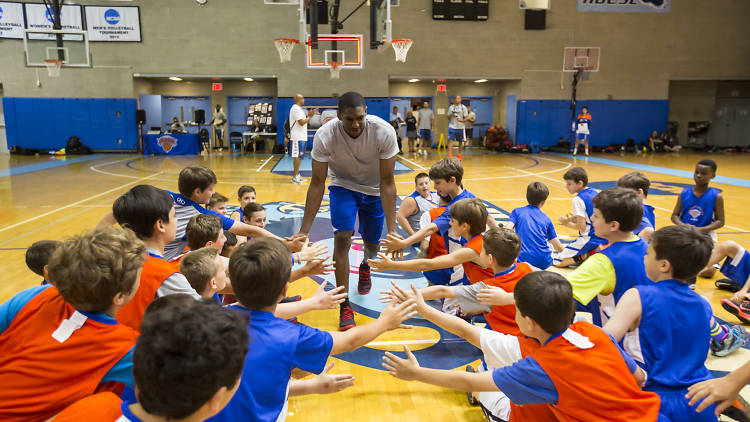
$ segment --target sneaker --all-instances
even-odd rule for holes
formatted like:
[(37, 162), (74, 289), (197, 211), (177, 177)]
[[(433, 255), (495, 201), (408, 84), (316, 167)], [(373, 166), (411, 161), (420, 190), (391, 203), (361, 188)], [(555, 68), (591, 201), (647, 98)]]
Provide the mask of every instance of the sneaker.
[(292, 182), (295, 183), (299, 184), (304, 182), (304, 179), (298, 174), (299, 175), (295, 175), (292, 179)]
[(302, 297), (300, 295), (296, 295), (296, 296), (289, 297), (285, 297), (279, 302), (282, 303), (290, 303), (300, 301), (302, 300)]
[(716, 280), (715, 285), (718, 289), (728, 291), (734, 293), (738, 292), (742, 288), (738, 284), (727, 278)]
[(359, 268), (358, 291), (359, 295), (365, 295), (369, 293), (371, 289), (371, 281), (370, 268), (368, 264), (362, 263)]
[[(466, 392), (467, 396), (468, 402), (470, 405), (475, 406), (479, 405), (479, 403), (475, 396), (474, 396), (472, 392)], [(470, 373), (474, 373), (477, 371), (470, 365), (465, 366), (465, 371)]]
[(573, 153), (574, 156), (578, 155), (577, 154), (577, 150), (574, 150)]
[(354, 317), (354, 313), (348, 304), (347, 306), (340, 306), (340, 316), (339, 331), (345, 331), (355, 327), (356, 325)]
[(734, 315), (744, 324), (750, 324), (750, 302), (746, 300), (741, 302), (733, 301), (729, 299), (722, 299), (721, 304), (724, 309), (730, 313)]
[(720, 344), (712, 339), (710, 347), (712, 354), (718, 357), (723, 357), (728, 355), (735, 350), (745, 345), (747, 341), (747, 333), (744, 328), (738, 325), (729, 325), (725, 326), (730, 330)]

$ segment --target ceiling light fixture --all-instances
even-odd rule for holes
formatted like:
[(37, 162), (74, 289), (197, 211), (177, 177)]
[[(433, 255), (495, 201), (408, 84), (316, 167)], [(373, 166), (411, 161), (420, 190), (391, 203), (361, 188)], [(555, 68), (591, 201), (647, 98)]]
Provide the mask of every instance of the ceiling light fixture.
[(182, 78), (174, 76), (172, 76), (168, 78), (171, 80), (174, 81), (182, 81)]
[(242, 79), (246, 80), (244, 81), (251, 82), (255, 80), (251, 77), (246, 77)]
[(474, 81), (476, 83), (483, 83), (489, 81), (486, 79), (479, 79)]
[(419, 80), (421, 79), (413, 78), (411, 79), (409, 79), (408, 82), (412, 83), (417, 82), (421, 81)]

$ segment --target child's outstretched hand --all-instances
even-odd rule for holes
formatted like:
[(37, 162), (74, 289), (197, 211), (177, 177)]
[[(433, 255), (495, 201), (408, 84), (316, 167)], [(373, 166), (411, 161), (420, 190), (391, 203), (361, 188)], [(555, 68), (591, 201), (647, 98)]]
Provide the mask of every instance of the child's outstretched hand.
[(416, 374), (420, 367), (419, 362), (406, 345), (404, 345), (404, 351), (407, 355), (407, 359), (403, 359), (387, 351), (384, 356), (382, 365), (389, 373), (391, 375), (400, 379), (407, 380), (412, 380), (416, 379)]
[(352, 386), (354, 385), (355, 378), (350, 374), (328, 374), (328, 371), (334, 367), (334, 361), (328, 364), (322, 372), (311, 380), (313, 384), (311, 389), (311, 393), (316, 394), (328, 394), (337, 392)]
[(741, 302), (749, 298), (750, 298), (750, 294), (746, 291), (740, 290), (734, 294), (731, 300), (734, 301)]
[(298, 233), (294, 235), (283, 240), (284, 243), (291, 252), (299, 252), (308, 244), (308, 240), (307, 235), (302, 234)]
[(381, 240), (381, 244), (386, 247), (386, 252), (391, 254), (394, 259), (399, 260), (403, 259), (403, 249), (408, 246), (404, 241), (403, 237), (397, 234), (389, 233), (385, 239)]
[(489, 306), (502, 306), (512, 304), (514, 303), (514, 299), (513, 294), (495, 286), (489, 286), (486, 288), (481, 289), (477, 295), (477, 299), (481, 304)]
[(380, 260), (368, 259), (368, 265), (373, 269), (377, 271), (381, 271), (386, 270), (393, 269), (393, 265), (394, 261), (385, 254), (379, 252), (377, 255)]
[(571, 213), (569, 213), (559, 217), (558, 220), (562, 225), (566, 225), (571, 222), (572, 218), (573, 217)]
[(392, 330), (398, 328), (404, 328), (408, 329), (413, 327), (409, 325), (401, 324), (406, 320), (416, 315), (415, 304), (413, 300), (409, 300), (397, 305), (393, 303), (389, 304), (381, 313), (378, 320), (383, 322), (386, 326), (386, 330)]
[(315, 293), (311, 298), (314, 305), (314, 309), (321, 310), (337, 308), (348, 296), (347, 292), (340, 293), (344, 288), (344, 286), (340, 286), (328, 291), (324, 291), (324, 287), (328, 284), (325, 282), (317, 288)]
[(401, 288), (393, 281), (391, 281), (392, 289), (388, 291), (382, 291), (381, 293), (380, 302), (383, 303), (393, 302), (394, 303), (399, 304), (411, 299), (415, 298), (412, 292), (405, 290)]
[(324, 258), (308, 261), (302, 268), (306, 275), (324, 275), (333, 273), (335, 269), (335, 260), (329, 263), (325, 263), (329, 256), (322, 257)]
[(305, 241), (299, 252), (299, 257), (300, 261), (324, 260), (327, 259), (326, 254), (328, 253), (328, 249), (326, 245), (321, 242), (312, 245), (308, 245), (305, 237)]

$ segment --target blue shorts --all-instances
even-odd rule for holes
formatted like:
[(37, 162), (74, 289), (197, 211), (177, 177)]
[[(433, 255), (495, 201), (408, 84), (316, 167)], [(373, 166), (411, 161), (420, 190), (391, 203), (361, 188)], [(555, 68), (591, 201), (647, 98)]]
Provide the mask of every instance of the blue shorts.
[(306, 149), (307, 140), (299, 140), (295, 141), (290, 139), (290, 146), (289, 150), (292, 157), (294, 158), (303, 157)]
[(653, 392), (658, 394), (661, 400), (660, 411), (660, 415), (666, 416), (670, 421), (699, 422), (715, 422), (719, 419), (714, 415), (715, 404), (710, 405), (700, 413), (696, 413), (695, 409), (698, 405), (698, 403), (692, 407), (688, 405), (689, 400), (684, 397), (687, 393), (687, 389), (676, 389), (654, 388), (645, 387), (644, 390)]
[(422, 273), (427, 280), (431, 283), (437, 285), (449, 285), (452, 272), (452, 268), (443, 268), (445, 269), (440, 269), (425, 271)]
[(590, 134), (584, 133), (576, 133), (576, 139), (589, 141)]
[(462, 129), (449, 128), (448, 131), (448, 140), (463, 141), (464, 141), (464, 130)]
[(359, 216), (359, 232), (364, 242), (376, 244), (380, 242), (384, 224), (384, 213), (380, 196), (374, 196), (368, 195), (337, 186), (329, 186), (329, 205), (332, 224), (334, 228), (334, 232), (354, 230), (355, 221)]
[(431, 141), (432, 140), (431, 131), (430, 129), (420, 129), (419, 132), (419, 138), (429, 141)]
[(719, 271), (735, 283), (737, 283), (741, 288), (747, 282), (750, 275), (750, 254), (743, 248), (733, 259), (727, 257)]

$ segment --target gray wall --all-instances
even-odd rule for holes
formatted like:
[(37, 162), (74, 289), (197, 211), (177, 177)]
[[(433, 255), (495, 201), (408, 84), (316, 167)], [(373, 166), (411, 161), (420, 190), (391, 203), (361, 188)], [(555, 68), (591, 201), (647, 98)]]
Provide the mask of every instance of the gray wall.
[[(579, 99), (668, 99), (671, 79), (717, 80), (750, 79), (750, 25), (745, 21), (750, 14), (750, 0), (729, 0), (708, 3), (702, 0), (673, 0), (669, 14), (577, 13), (575, 0), (555, 0), (547, 16), (547, 30), (524, 31), (523, 14), (515, 0), (491, 1), (490, 19), (485, 22), (446, 22), (432, 21), (430, 0), (403, 0), (400, 7), (393, 9), (393, 36), (415, 38), (406, 63), (396, 63), (390, 48), (381, 53), (365, 50), (365, 69), (342, 71), (340, 80), (331, 80), (326, 70), (305, 70), (302, 49), (297, 45), (291, 62), (280, 66), (272, 38), (297, 36), (296, 7), (263, 5), (262, 0), (211, 0), (203, 7), (190, 0), (135, 0), (126, 5), (140, 5), (143, 43), (91, 43), (94, 69), (63, 69), (60, 79), (49, 79), (41, 68), (42, 88), (35, 87), (36, 70), (23, 65), (23, 43), (15, 40), (0, 40), (0, 80), (7, 96), (135, 97), (139, 92), (164, 93), (161, 89), (178, 89), (176, 85), (139, 81), (131, 77), (133, 73), (233, 75), (276, 75), (276, 96), (291, 96), (300, 91), (311, 97), (354, 89), (368, 96), (406, 95), (400, 84), (388, 84), (391, 75), (411, 75), (445, 77), (486, 77), (518, 80), (514, 85), (482, 85), (480, 95), (495, 95), (499, 121), (504, 121), (504, 95), (511, 92), (528, 99), (562, 99), (570, 97), (571, 74), (560, 73), (563, 46), (601, 46), (601, 70), (579, 85)], [(343, 33), (363, 33), (369, 41), (369, 13), (363, 8), (347, 21)], [(708, 99), (701, 94), (699, 104), (683, 106), (690, 110), (703, 110)], [(341, 12), (346, 15), (359, 1), (344, 0)], [(695, 95), (674, 94), (678, 102)], [(124, 3), (101, 0), (101, 5)], [(254, 90), (251, 84), (237, 89)], [(674, 110), (675, 115), (690, 112)]]

